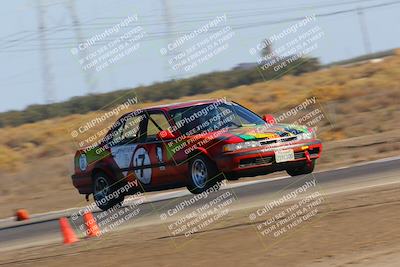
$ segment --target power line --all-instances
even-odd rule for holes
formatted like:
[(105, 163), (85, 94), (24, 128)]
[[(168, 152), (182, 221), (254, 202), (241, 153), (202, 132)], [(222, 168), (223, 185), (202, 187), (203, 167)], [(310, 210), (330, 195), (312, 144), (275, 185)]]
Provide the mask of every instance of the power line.
[[(337, 3), (337, 2), (325, 4), (307, 6), (303, 6), (287, 8), (279, 8), (278, 10), (274, 10), (270, 8), (266, 9), (251, 9), (227, 11), (225, 13), (229, 14), (231, 12), (240, 12), (240, 14), (238, 15), (229, 16), (229, 18), (237, 19), (238, 18), (246, 18), (250, 17), (263, 16), (269, 14), (278, 14), (301, 10), (314, 9), (337, 6), (359, 3), (363, 3), (378, 0), (356, 0), (352, 1), (344, 2)], [(211, 16), (203, 17), (195, 17), (196, 14), (203, 14), (205, 13), (187, 13), (184, 15), (189, 15), (193, 19), (187, 20), (176, 20), (175, 23), (180, 24), (190, 23), (197, 22), (203, 22), (209, 20)], [(110, 23), (89, 23), (92, 21), (108, 19), (124, 19), (124, 17), (100, 17), (88, 21), (83, 24), (86, 26), (110, 26)], [(69, 31), (74, 29), (75, 25), (63, 25), (55, 27), (54, 31), (52, 28), (46, 30), (48, 31), (57, 32), (64, 31)], [(149, 21), (145, 23), (142, 23), (141, 26), (151, 26), (164, 25), (165, 22), (161, 21)], [(104, 27), (85, 27), (85, 30), (89, 30), (104, 29)], [(36, 40), (35, 38), (26, 40), (24, 36), (21, 40), (29, 41), (30, 40)], [(152, 17), (155, 15), (145, 15), (140, 17)], [(8, 36), (4, 36), (2, 38), (5, 42)], [(17, 39), (15, 40), (8, 40), (14, 42), (19, 40)], [(251, 11), (251, 13), (244, 13), (247, 11)], [(10, 35), (16, 35), (19, 33), (15, 33)], [(207, 14), (209, 15), (212, 13), (208, 12)], [(32, 31), (33, 34), (38, 33)], [(28, 31), (22, 31), (21, 33)], [(220, 12), (216, 14), (221, 14)], [(252, 11), (257, 10), (254, 12)]]
[[(303, 19), (306, 17), (295, 17), (281, 20), (267, 21), (260, 21), (243, 24), (235, 24), (230, 26), (234, 30), (238, 30), (263, 26), (268, 25), (282, 24), (290, 22), (298, 21)], [(193, 31), (176, 31), (174, 32), (162, 31), (159, 32), (151, 32), (146, 35), (150, 37), (145, 38), (147, 39), (142, 39), (142, 41), (150, 41), (168, 37), (168, 36), (177, 34), (178, 35), (188, 34)], [(357, 12), (359, 8), (352, 8), (350, 9), (342, 10), (319, 14), (314, 15), (319, 18), (332, 16), (349, 13)], [(390, 2), (379, 4), (363, 7), (363, 10), (373, 9), (387, 6), (399, 4), (400, 1), (394, 1)], [(65, 43), (54, 43), (52, 49), (63, 49), (70, 48), (75, 44)], [(5, 50), (0, 51), (1, 52), (17, 52), (34, 51), (38, 48), (34, 46), (32, 47), (26, 47), (25, 49)], [(109, 39), (105, 39), (101, 42), (97, 42), (96, 45), (103, 45), (112, 40)], [(210, 33), (216, 32), (222, 28), (220, 27), (216, 27), (212, 30), (208, 31)]]

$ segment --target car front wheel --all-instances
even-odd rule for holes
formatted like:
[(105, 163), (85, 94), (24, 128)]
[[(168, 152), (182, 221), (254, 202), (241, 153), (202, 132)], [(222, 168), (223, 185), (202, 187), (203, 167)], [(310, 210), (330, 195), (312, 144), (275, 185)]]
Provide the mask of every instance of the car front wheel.
[(116, 187), (112, 182), (106, 174), (102, 172), (99, 172), (94, 175), (93, 184), (93, 194), (96, 204), (100, 209), (104, 211), (109, 209), (117, 205), (121, 205), (124, 199), (124, 195), (120, 193), (117, 193)]
[(217, 190), (219, 189), (220, 185), (218, 178), (218, 170), (214, 163), (205, 156), (201, 155), (195, 157), (190, 161), (189, 168), (189, 176), (190, 174), (189, 181), (187, 187), (190, 192), (194, 194), (199, 194), (203, 192), (212, 187), (213, 187)]

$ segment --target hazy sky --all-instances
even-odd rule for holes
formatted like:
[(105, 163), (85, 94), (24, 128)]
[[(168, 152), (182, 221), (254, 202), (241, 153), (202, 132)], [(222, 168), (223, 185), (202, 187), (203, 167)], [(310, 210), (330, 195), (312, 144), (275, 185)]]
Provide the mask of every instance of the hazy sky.
[[(127, 1), (107, 0), (97, 1), (93, 0), (75, 1), (75, 12), (70, 13), (69, 4), (74, 1), (64, 0), (42, 0), (41, 12), (46, 28), (44, 37), (47, 47), (47, 65), (53, 81), (56, 101), (62, 101), (74, 96), (86, 94), (91, 86), (97, 92), (104, 92), (150, 84), (154, 82), (167, 80), (172, 75), (180, 77), (219, 70), (227, 70), (242, 62), (254, 62), (258, 59), (249, 53), (249, 49), (256, 46), (260, 41), (291, 26), (296, 22), (272, 23), (313, 14), (324, 14), (396, 1), (384, 0), (344, 1), (322, 0), (315, 1), (295, 0), (270, 1), (252, 0), (204, 0), (200, 1), (168, 0)], [(38, 27), (39, 15), (38, 0), (24, 0), (7, 1), (3, 0), (0, 15), (1, 29), (0, 36), (0, 83), (2, 95), (0, 102), (0, 111), (25, 108), (27, 105), (44, 103), (43, 56), (41, 49)], [(174, 55), (162, 56), (160, 50), (184, 34), (199, 28), (211, 20), (226, 15), (224, 26), (228, 25), (235, 34), (228, 42), (228, 48), (192, 70), (190, 74), (173, 71), (167, 61)], [(146, 34), (140, 41), (140, 47), (114, 64), (101, 71), (84, 71), (77, 56), (71, 53), (71, 49), (78, 47), (79, 40), (83, 41), (102, 33), (126, 19), (137, 15), (137, 20), (129, 24), (124, 31), (140, 26)], [(315, 24), (323, 30), (324, 35), (318, 42), (318, 47), (310, 53), (325, 63), (357, 56), (365, 53), (360, 27), (359, 17), (355, 11), (329, 16), (317, 17)], [(400, 3), (397, 4), (364, 10), (364, 17), (373, 52), (400, 47)], [(115, 39), (119, 34), (110, 34), (89, 52), (92, 52)], [(74, 15), (79, 19), (79, 27), (74, 27), (72, 21)], [(210, 33), (190, 42), (190, 46), (209, 35)], [(91, 76), (93, 82), (86, 82)]]

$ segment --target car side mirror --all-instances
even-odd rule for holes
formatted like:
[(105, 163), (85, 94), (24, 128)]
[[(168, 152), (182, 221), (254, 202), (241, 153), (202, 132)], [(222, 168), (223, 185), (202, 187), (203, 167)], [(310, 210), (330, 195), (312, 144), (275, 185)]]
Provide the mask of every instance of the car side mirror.
[(276, 122), (276, 120), (274, 116), (270, 114), (266, 114), (264, 115), (263, 116), (263, 120), (269, 124), (275, 124)]
[(167, 130), (163, 130), (161, 131), (157, 134), (157, 138), (160, 140), (169, 140), (174, 139), (176, 138), (174, 134), (171, 131)]

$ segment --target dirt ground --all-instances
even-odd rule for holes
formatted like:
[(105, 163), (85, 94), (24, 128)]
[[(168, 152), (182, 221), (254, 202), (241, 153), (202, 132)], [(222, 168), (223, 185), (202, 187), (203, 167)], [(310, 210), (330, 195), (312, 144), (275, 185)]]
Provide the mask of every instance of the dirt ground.
[(259, 234), (256, 226), (262, 221), (258, 220), (251, 222), (248, 217), (255, 208), (233, 211), (223, 220), (223, 224), (213, 226), (205, 231), (188, 237), (182, 236), (171, 238), (163, 225), (155, 225), (129, 229), (108, 233), (98, 238), (81, 241), (72, 245), (59, 244), (5, 252), (0, 257), (0, 266), (95, 266), (205, 266), (211, 264), (215, 266), (388, 266), (397, 266), (400, 259), (400, 185), (394, 185), (324, 196), (325, 200), (319, 207), (318, 214), (280, 237), (267, 239)]
[[(83, 195), (78, 194), (71, 182), (70, 176), (73, 172), (72, 161), (73, 155), (53, 158), (43, 162), (38, 162), (30, 164), (28, 169), (24, 169), (23, 172), (11, 175), (4, 175), (0, 174), (0, 218), (13, 216), (15, 210), (21, 208), (25, 208), (31, 213), (37, 213), (82, 206), (87, 205)], [(337, 141), (327, 142), (323, 142), (323, 150), (321, 159), (318, 160), (316, 170), (332, 169), (357, 163), (374, 160), (387, 157), (398, 156), (400, 147), (400, 130), (393, 130), (377, 134), (369, 135)], [(244, 178), (239, 181), (248, 180), (265, 179), (265, 177)], [(270, 177), (286, 175), (286, 172), (267, 175)], [(59, 176), (60, 168), (63, 175)]]

